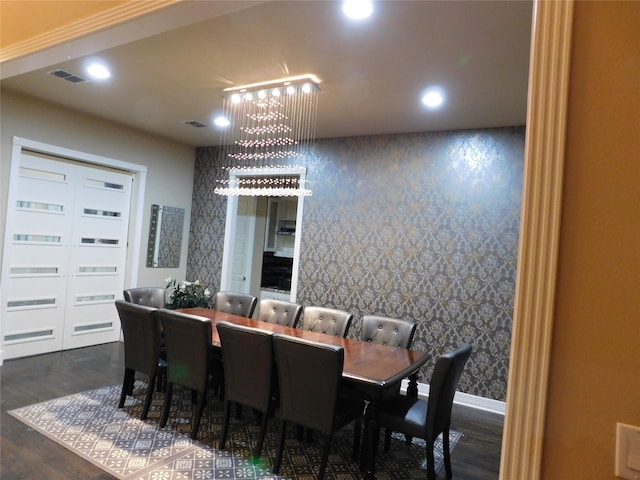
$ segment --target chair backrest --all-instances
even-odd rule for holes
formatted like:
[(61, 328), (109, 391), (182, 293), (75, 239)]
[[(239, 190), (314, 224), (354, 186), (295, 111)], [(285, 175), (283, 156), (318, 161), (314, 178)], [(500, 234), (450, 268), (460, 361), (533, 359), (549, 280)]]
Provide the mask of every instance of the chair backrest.
[(303, 309), (302, 305), (295, 303), (280, 300), (268, 299), (263, 299), (260, 303), (258, 320), (295, 328), (302, 313)]
[(277, 366), (280, 392), (280, 413), (283, 420), (326, 433), (330, 433), (333, 429), (338, 390), (342, 375), (344, 359), (344, 347), (319, 343), (274, 333), (273, 340)]
[(138, 287), (124, 290), (123, 294), (125, 301), (141, 305), (157, 308), (165, 308), (165, 289), (161, 287)]
[(237, 325), (219, 320), (216, 325), (219, 335), (221, 346), (224, 370), (225, 388), (225, 400), (236, 402), (266, 412), (272, 399), (274, 381), (276, 372), (273, 351), (272, 333), (252, 328)]
[(426, 432), (427, 438), (433, 441), (440, 433), (449, 428), (451, 420), (451, 413), (454, 396), (461, 375), (464, 367), (471, 354), (472, 348), (470, 344), (465, 343), (456, 350), (442, 355), (436, 361), (429, 386), (429, 393), (426, 426)]
[(119, 315), (124, 338), (125, 356), (125, 367), (152, 376), (157, 367), (160, 353), (160, 325), (158, 321), (151, 313), (156, 310), (155, 308), (139, 305), (122, 300), (116, 300), (115, 304)]
[(208, 383), (208, 377), (212, 360), (212, 327), (211, 322), (208, 318), (183, 313), (167, 309), (158, 309), (151, 314), (160, 320), (163, 331), (167, 353), (167, 382), (176, 384), (202, 392), (206, 390)]
[(257, 297), (245, 293), (224, 291), (226, 292), (218, 292), (216, 295), (216, 300), (215, 309), (219, 311), (245, 317), (252, 317), (254, 311), (257, 304)]
[(361, 339), (364, 341), (379, 344), (392, 346), (407, 349), (411, 347), (412, 342), (418, 323), (414, 320), (393, 318), (373, 315), (365, 315), (363, 319)]
[(346, 337), (350, 326), (353, 319), (353, 315), (344, 311), (330, 308), (313, 306), (304, 307), (301, 330), (312, 331), (345, 338)]

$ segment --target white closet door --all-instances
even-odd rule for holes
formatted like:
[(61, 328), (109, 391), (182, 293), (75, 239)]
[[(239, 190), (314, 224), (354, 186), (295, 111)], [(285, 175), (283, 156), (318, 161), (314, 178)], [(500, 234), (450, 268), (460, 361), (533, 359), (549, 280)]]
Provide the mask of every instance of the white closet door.
[(75, 197), (72, 213), (73, 220), (69, 260), (63, 350), (119, 340), (120, 324), (114, 304), (115, 298), (121, 298), (124, 282), (124, 272), (126, 261), (127, 237), (132, 176), (124, 173), (88, 167), (77, 167)]
[(23, 152), (20, 161), (20, 174), (10, 199), (6, 236), (9, 245), (2, 265), (9, 273), (3, 277), (7, 283), (2, 307), (3, 323), (4, 358), (11, 358), (112, 341), (119, 339), (120, 326), (113, 303), (123, 288), (131, 182), (129, 174), (100, 169), (69, 161), (57, 160), (42, 155)]

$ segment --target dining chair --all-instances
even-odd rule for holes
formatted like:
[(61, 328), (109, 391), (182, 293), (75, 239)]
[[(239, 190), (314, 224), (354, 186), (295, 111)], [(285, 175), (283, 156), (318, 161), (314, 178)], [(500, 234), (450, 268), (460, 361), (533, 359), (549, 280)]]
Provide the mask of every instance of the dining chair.
[(410, 349), (417, 326), (417, 321), (410, 319), (395, 318), (373, 315), (365, 315), (363, 318), (361, 338), (362, 341), (384, 345), (388, 345), (400, 348)]
[(254, 463), (259, 461), (266, 432), (268, 420), (275, 406), (276, 376), (272, 337), (272, 333), (248, 327), (236, 325), (225, 321), (219, 321), (216, 325), (219, 335), (223, 358), (225, 385), (223, 426), (219, 444), (219, 449), (224, 449), (228, 433), (231, 414), (232, 404), (248, 406), (260, 413), (260, 431), (253, 457)]
[(147, 418), (151, 403), (154, 387), (158, 382), (158, 390), (162, 390), (163, 379), (166, 373), (166, 362), (161, 356), (160, 325), (158, 321), (152, 314), (154, 308), (132, 303), (119, 299), (114, 302), (120, 319), (124, 339), (125, 357), (125, 369), (121, 393), (118, 407), (123, 408), (127, 396), (133, 392), (133, 387), (136, 371), (146, 375), (149, 379), (141, 417), (143, 420)]
[(258, 320), (294, 328), (296, 327), (302, 313), (303, 309), (302, 305), (296, 303), (273, 299), (265, 299), (260, 301)]
[(347, 312), (341, 310), (324, 307), (312, 306), (304, 307), (302, 318), (302, 324), (300, 328), (307, 331), (312, 331), (344, 338), (346, 338), (349, 328), (353, 319), (353, 315)]
[(165, 308), (165, 289), (162, 287), (137, 287), (135, 288), (125, 289), (123, 292), (124, 301), (156, 308)]
[(246, 293), (226, 291), (221, 291), (216, 294), (215, 310), (240, 316), (251, 318), (257, 305), (257, 297)]
[(353, 459), (357, 459), (359, 447), (364, 401), (340, 395), (340, 389), (344, 360), (344, 347), (325, 344), (274, 333), (273, 340), (279, 381), (280, 421), (278, 447), (273, 469), (273, 474), (279, 474), (285, 442), (287, 422), (321, 432), (326, 436), (318, 478), (320, 480), (324, 478), (332, 438), (335, 431), (354, 421)]
[[(463, 369), (471, 354), (472, 348), (470, 344), (465, 343), (456, 350), (439, 356), (436, 361), (429, 385), (429, 394), (428, 401), (399, 394), (382, 402), (378, 414), (379, 426), (403, 433), (412, 437), (423, 438), (426, 442), (427, 472), (428, 480), (435, 480), (434, 443), (438, 436), (442, 434), (443, 449), (446, 478), (452, 478), (449, 437), (452, 406), (455, 393)], [(385, 436), (384, 451), (388, 451), (390, 447), (390, 438)], [(378, 432), (374, 432), (377, 438)]]
[[(410, 349), (417, 326), (417, 321), (410, 319), (396, 318), (374, 315), (364, 315), (363, 320), (361, 338), (362, 341), (401, 348)], [(390, 429), (385, 429), (385, 439), (391, 438), (392, 432)], [(411, 444), (412, 439), (410, 435), (405, 435), (407, 445)], [(399, 392), (400, 384), (397, 391)]]
[(167, 385), (160, 423), (160, 427), (166, 427), (170, 410), (174, 384), (191, 389), (192, 393), (192, 404), (197, 399), (197, 405), (192, 422), (192, 428), (190, 434), (192, 440), (196, 438), (207, 398), (207, 394), (213, 367), (212, 327), (210, 319), (167, 309), (158, 309), (151, 313), (160, 321), (163, 330), (167, 351)]

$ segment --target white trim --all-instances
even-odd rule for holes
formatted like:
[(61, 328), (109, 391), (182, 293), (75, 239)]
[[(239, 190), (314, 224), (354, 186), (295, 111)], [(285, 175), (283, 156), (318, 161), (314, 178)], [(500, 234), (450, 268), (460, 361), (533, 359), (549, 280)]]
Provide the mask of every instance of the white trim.
[[(501, 415), (505, 415), (506, 407), (506, 403), (504, 402), (462, 392), (456, 391), (454, 398), (454, 404), (456, 404), (468, 407)], [(427, 400), (429, 395), (429, 385), (424, 383), (418, 383), (418, 397), (424, 400)], [(405, 379), (402, 384), (401, 392), (406, 395), (406, 389), (409, 381)]]
[(506, 410), (499, 479), (503, 480), (520, 479), (539, 479), (541, 474), (552, 331), (553, 327), (561, 208), (567, 107), (568, 99), (573, 0), (559, 1), (536, 0), (534, 4), (530, 66), (522, 214), (511, 350), (506, 402)]
[(125, 2), (125, 4), (116, 6), (51, 30), (4, 47), (0, 59), (3, 62), (26, 55), (39, 50), (70, 41), (94, 32), (113, 27), (125, 21), (166, 7), (181, 0), (156, 0), (152, 2)]

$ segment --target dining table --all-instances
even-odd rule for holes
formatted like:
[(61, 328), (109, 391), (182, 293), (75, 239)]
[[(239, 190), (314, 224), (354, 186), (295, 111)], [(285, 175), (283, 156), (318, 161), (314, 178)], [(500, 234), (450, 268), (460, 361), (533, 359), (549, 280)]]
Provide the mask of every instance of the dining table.
[(244, 317), (201, 307), (177, 309), (177, 311), (206, 318), (212, 322), (212, 346), (220, 348), (221, 344), (215, 324), (219, 321), (224, 321), (243, 326), (327, 344), (340, 346), (344, 348), (343, 382), (345, 391), (350, 395), (366, 401), (364, 428), (364, 438), (360, 459), (360, 469), (366, 477), (373, 478), (375, 470), (375, 462), (379, 433), (378, 414), (379, 405), (385, 397), (398, 391), (403, 378), (409, 379), (407, 395), (417, 396), (417, 371), (430, 359), (430, 353), (394, 347), (348, 338), (338, 337)]

